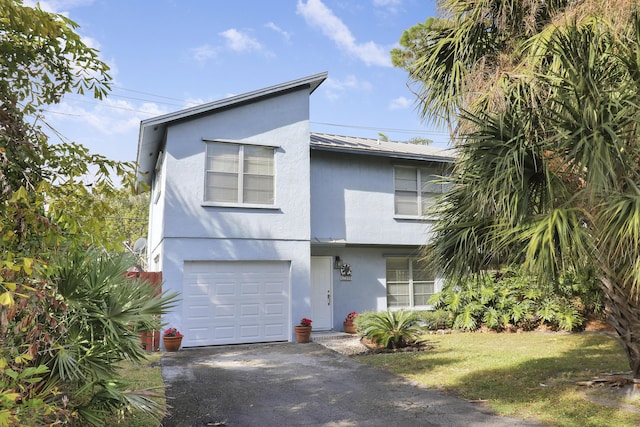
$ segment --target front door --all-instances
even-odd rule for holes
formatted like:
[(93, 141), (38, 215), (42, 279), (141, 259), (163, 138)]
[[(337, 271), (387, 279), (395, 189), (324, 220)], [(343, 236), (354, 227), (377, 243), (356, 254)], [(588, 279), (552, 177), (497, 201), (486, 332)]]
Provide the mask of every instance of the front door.
[(317, 257), (311, 257), (311, 317), (313, 330), (332, 330), (332, 307), (333, 303), (332, 286), (332, 257), (328, 256), (319, 256)]

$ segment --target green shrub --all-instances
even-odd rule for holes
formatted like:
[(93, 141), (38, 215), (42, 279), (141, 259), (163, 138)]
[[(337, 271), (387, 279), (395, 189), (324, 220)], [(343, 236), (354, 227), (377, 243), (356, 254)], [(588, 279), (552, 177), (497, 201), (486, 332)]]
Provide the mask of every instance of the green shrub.
[[(49, 285), (48, 298), (37, 303), (46, 308), (46, 317), (42, 314), (37, 317), (25, 310), (16, 314), (12, 320), (16, 324), (25, 326), (5, 335), (4, 345), (0, 350), (0, 404), (0, 425), (104, 425), (109, 416), (135, 408), (150, 413), (160, 420), (165, 410), (150, 397), (149, 391), (130, 390), (120, 381), (117, 363), (125, 360), (136, 364), (146, 358), (139, 339), (139, 332), (160, 328), (159, 316), (172, 306), (175, 295), (154, 295), (155, 291), (145, 283), (124, 277), (124, 272), (132, 263), (132, 258), (124, 254), (112, 255), (89, 249), (81, 252), (72, 251), (57, 259), (43, 272)], [(35, 343), (25, 352), (22, 343), (30, 329), (41, 328), (45, 333), (46, 341)], [(47, 350), (38, 351), (36, 344)]]
[(571, 331), (581, 328), (587, 315), (601, 310), (602, 305), (600, 292), (594, 282), (585, 274), (566, 273), (557, 283), (546, 285), (538, 283), (535, 277), (515, 269), (507, 269), (502, 271), (468, 276), (465, 280), (446, 284), (442, 292), (435, 294), (430, 301), (437, 309), (446, 311), (453, 319), (453, 328), (472, 331), (482, 326), (498, 331), (514, 329), (531, 330), (543, 325), (556, 329)]
[(453, 319), (450, 312), (441, 308), (436, 310), (426, 310), (416, 311), (415, 313), (418, 319), (423, 327), (429, 330), (450, 329), (453, 324)]
[(418, 321), (418, 316), (413, 312), (403, 310), (395, 311), (388, 310), (384, 312), (369, 312), (363, 313), (356, 318), (356, 326), (359, 334), (384, 347), (394, 349), (406, 347), (417, 341), (424, 332)]

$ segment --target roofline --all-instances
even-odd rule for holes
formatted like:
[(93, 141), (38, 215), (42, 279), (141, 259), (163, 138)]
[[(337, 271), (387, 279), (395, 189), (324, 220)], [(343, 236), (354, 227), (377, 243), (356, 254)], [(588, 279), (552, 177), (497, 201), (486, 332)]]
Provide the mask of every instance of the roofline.
[(165, 134), (167, 126), (175, 122), (185, 120), (212, 112), (216, 110), (237, 106), (282, 93), (299, 89), (305, 87), (309, 87), (309, 94), (313, 93), (328, 77), (328, 72), (320, 73), (264, 88), (200, 105), (143, 120), (140, 123), (136, 161), (136, 167), (137, 181), (142, 181), (150, 183), (153, 172), (151, 168), (156, 161), (158, 151)]
[(346, 153), (351, 154), (366, 155), (391, 158), (405, 159), (410, 160), (431, 161), (449, 163), (455, 163), (456, 159), (452, 156), (442, 156), (422, 154), (403, 153), (387, 151), (376, 151), (364, 149), (346, 148), (314, 143), (312, 142), (309, 147), (313, 150)]
[(327, 77), (329, 72), (324, 72), (264, 88), (249, 92), (229, 97), (223, 99), (177, 111), (147, 119), (141, 121), (141, 127), (155, 126), (206, 113), (210, 111), (224, 107), (243, 103), (284, 91), (306, 85), (310, 85), (310, 95)]

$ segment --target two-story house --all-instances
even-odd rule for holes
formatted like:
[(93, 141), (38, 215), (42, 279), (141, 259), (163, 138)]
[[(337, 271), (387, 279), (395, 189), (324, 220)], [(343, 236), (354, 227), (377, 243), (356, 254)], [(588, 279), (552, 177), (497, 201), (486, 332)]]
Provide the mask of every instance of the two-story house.
[(423, 268), (418, 260), (420, 247), (429, 240), (430, 221), (424, 212), (443, 188), (437, 179), (453, 161), (452, 152), (430, 146), (312, 133), (309, 127), (309, 95), (328, 77), (323, 73), (141, 121), (137, 160), (141, 180), (148, 182), (151, 193), (148, 244), (149, 271), (162, 271), (165, 290), (180, 292), (181, 301), (163, 320), (185, 334), (183, 346), (191, 346), (292, 340), (294, 327), (302, 317), (312, 318), (314, 330), (340, 330), (347, 312), (406, 307), (426, 308), (428, 297), (440, 288), (434, 272)]

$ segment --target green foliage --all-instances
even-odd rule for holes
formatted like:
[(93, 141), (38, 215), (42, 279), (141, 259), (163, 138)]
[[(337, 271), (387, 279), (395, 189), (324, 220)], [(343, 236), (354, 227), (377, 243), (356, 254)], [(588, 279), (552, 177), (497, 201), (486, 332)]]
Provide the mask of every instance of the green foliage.
[[(497, 270), (509, 265), (521, 265), (547, 284), (557, 283), (566, 271), (591, 272), (604, 292), (607, 314), (627, 352), (634, 377), (640, 379), (640, 339), (634, 331), (640, 329), (640, 148), (640, 14), (635, 1), (621, 1), (611, 8), (609, 2), (554, 0), (535, 2), (527, 0), (496, 1), (443, 0), (439, 16), (406, 31), (400, 42), (402, 47), (392, 52), (394, 64), (405, 69), (416, 86), (421, 117), (456, 125), (452, 136), (459, 156), (450, 180), (451, 190), (439, 199), (434, 210), (438, 216), (428, 254), (446, 278), (463, 281), (468, 273)], [(561, 296), (538, 307), (539, 316), (567, 329), (574, 328), (581, 322), (576, 310), (583, 310)], [(500, 304), (510, 308), (515, 304), (503, 295), (485, 319), (493, 326), (515, 321), (513, 309), (501, 312)], [(468, 328), (478, 324), (474, 308), (466, 308), (456, 323)], [(600, 304), (596, 301), (583, 300), (583, 304)]]
[[(42, 319), (33, 319), (26, 313), (17, 312), (15, 320), (27, 328), (15, 329), (1, 353), (3, 360), (12, 360), (0, 373), (0, 385), (11, 381), (22, 383), (19, 387), (4, 386), (3, 390), (18, 390), (20, 404), (16, 404), (11, 412), (13, 416), (20, 413), (20, 422), (43, 415), (49, 403), (65, 410), (59, 415), (72, 414), (84, 424), (102, 425), (109, 415), (133, 407), (159, 416), (164, 412), (146, 391), (124, 390), (118, 376), (117, 363), (126, 360), (135, 363), (143, 362), (145, 356), (139, 337), (140, 332), (160, 328), (160, 315), (173, 305), (175, 296), (165, 294), (157, 296), (154, 289), (146, 283), (125, 277), (124, 273), (134, 260), (124, 253), (112, 256), (93, 250), (71, 252), (53, 262), (47, 272), (50, 282), (57, 285), (54, 298), (57, 303), (48, 305), (48, 321), (57, 327), (52, 329), (43, 325)], [(29, 352), (19, 357), (15, 352), (30, 334), (30, 328), (44, 329), (49, 340), (46, 352)], [(34, 367), (39, 367), (37, 379), (32, 376)]]
[(434, 295), (430, 301), (437, 307), (448, 312), (454, 319), (453, 328), (472, 331), (484, 326), (497, 331), (516, 329), (531, 330), (543, 325), (555, 329), (571, 331), (582, 327), (585, 317), (594, 313), (601, 305), (592, 303), (601, 299), (601, 292), (593, 282), (576, 282), (578, 276), (572, 273), (566, 273), (558, 283), (550, 286), (543, 283), (538, 283), (537, 279), (521, 270), (505, 270), (499, 273), (487, 273), (469, 276), (464, 281), (448, 281), (443, 291)]
[[(56, 422), (66, 423), (72, 419), (72, 412), (68, 409), (62, 409), (51, 403), (58, 392), (57, 388), (51, 388), (39, 389), (39, 385), (43, 384), (50, 369), (43, 365), (20, 368), (30, 361), (30, 357), (23, 355), (7, 362), (6, 358), (0, 358), (0, 409), (0, 427), (5, 427), (17, 425), (50, 425)], [(33, 386), (28, 392), (23, 391), (26, 385)]]
[[(92, 246), (104, 251), (122, 250), (121, 241), (104, 225), (104, 215), (112, 211), (111, 202), (117, 193), (115, 179), (133, 181), (133, 165), (113, 161), (91, 153), (80, 144), (69, 142), (50, 144), (39, 126), (47, 124), (42, 114), (42, 107), (60, 101), (66, 93), (91, 91), (96, 98), (102, 98), (109, 87), (108, 65), (98, 59), (98, 52), (84, 44), (75, 30), (77, 25), (65, 17), (22, 5), (22, 1), (0, 0), (0, 246), (0, 343), (0, 399), (4, 402), (0, 415), (0, 424), (29, 425), (68, 424), (82, 418), (84, 423), (100, 424), (103, 415), (133, 401), (117, 387), (117, 374), (104, 363), (124, 359), (138, 360), (141, 352), (136, 346), (136, 331), (154, 324), (149, 318), (158, 310), (158, 300), (143, 298), (137, 286), (109, 287), (116, 277), (101, 270), (93, 270), (94, 276), (79, 277), (74, 292), (59, 291), (63, 271), (57, 267), (77, 258), (77, 251)], [(84, 266), (106, 266), (105, 252), (81, 255), (87, 260)], [(47, 368), (47, 372), (33, 376), (33, 371)], [(79, 303), (79, 294), (87, 299)]]
[(426, 310), (416, 311), (415, 314), (421, 325), (425, 328), (433, 331), (441, 329), (450, 329), (453, 324), (453, 319), (450, 313), (446, 310), (440, 309), (434, 310)]
[(354, 320), (358, 333), (378, 344), (388, 348), (396, 349), (408, 346), (417, 341), (423, 333), (423, 329), (418, 322), (418, 318), (415, 313), (403, 310), (395, 311), (388, 310), (384, 312), (368, 312), (362, 313)]
[(72, 92), (84, 93), (85, 90), (91, 90), (96, 98), (101, 98), (106, 94), (109, 79), (108, 66), (98, 59), (98, 52), (86, 46), (75, 31), (78, 25), (63, 15), (44, 12), (38, 7), (34, 8), (22, 6), (21, 1), (0, 0), (0, 84), (0, 96), (5, 100), (10, 99), (22, 103), (27, 114), (32, 114), (39, 105), (58, 103), (65, 93)]

